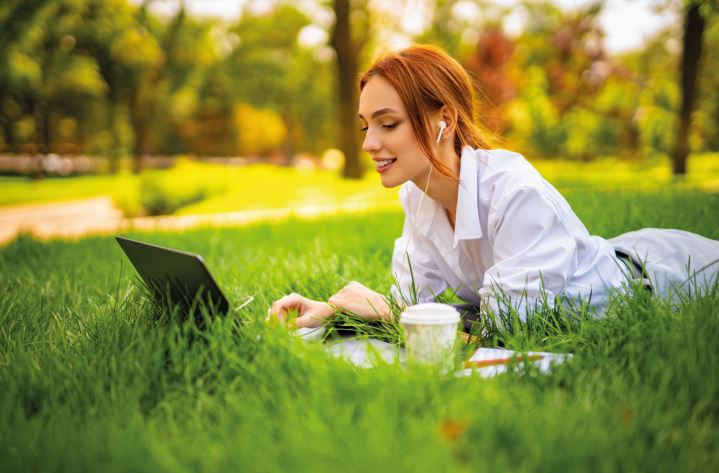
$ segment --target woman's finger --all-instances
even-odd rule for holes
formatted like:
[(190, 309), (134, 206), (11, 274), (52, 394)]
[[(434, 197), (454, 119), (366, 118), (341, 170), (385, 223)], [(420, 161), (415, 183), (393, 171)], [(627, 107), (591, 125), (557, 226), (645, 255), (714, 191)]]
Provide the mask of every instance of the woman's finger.
[(273, 315), (277, 317), (281, 320), (285, 320), (284, 319), (286, 315), (287, 309), (291, 307), (287, 299), (288, 295), (274, 302), (268, 311), (268, 319), (272, 317)]
[(315, 315), (311, 314), (306, 314), (301, 316), (294, 320), (294, 322), (297, 328), (314, 328), (319, 327), (322, 323), (321, 319)]
[(285, 296), (274, 302), (268, 311), (267, 320), (271, 319), (273, 315), (283, 321), (286, 319), (289, 311), (295, 309), (302, 313), (305, 302), (305, 298), (295, 293)]

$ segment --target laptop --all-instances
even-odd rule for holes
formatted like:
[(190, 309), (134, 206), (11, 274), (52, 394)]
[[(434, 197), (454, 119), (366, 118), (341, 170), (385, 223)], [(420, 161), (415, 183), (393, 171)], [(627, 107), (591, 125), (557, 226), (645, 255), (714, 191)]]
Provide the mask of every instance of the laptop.
[[(229, 310), (229, 302), (220, 289), (200, 255), (181, 251), (123, 237), (115, 236), (117, 241), (149, 290), (157, 301), (163, 303), (169, 295), (171, 303), (187, 308), (198, 301), (215, 309), (216, 313), (225, 315)], [(298, 328), (294, 334), (306, 340), (320, 340), (325, 332), (324, 326), (316, 328)], [(251, 297), (237, 309), (243, 307), (255, 298)]]
[(212, 308), (218, 313), (225, 314), (229, 311), (229, 303), (217, 284), (200, 255), (180, 251), (123, 237), (117, 236), (116, 240), (121, 247), (147, 287), (159, 301), (169, 296), (171, 302), (179, 305), (188, 306), (198, 302), (203, 303)]

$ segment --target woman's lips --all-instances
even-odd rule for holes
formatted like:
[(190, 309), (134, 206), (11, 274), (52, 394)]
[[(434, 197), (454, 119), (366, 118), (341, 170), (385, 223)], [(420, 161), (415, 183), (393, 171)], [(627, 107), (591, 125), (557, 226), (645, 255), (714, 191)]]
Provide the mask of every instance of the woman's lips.
[(375, 160), (375, 163), (377, 172), (382, 173), (388, 170), (396, 160), (396, 158), (391, 158), (389, 159)]

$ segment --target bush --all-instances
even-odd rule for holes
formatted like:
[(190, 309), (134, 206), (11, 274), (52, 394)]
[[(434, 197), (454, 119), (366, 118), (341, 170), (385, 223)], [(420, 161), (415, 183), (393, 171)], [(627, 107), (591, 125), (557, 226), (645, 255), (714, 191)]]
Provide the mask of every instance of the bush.
[(182, 159), (171, 171), (147, 171), (142, 174), (139, 181), (138, 187), (128, 190), (115, 198), (115, 204), (124, 213), (126, 217), (168, 215), (189, 204), (201, 201), (211, 195), (225, 191), (226, 186), (222, 169), (217, 167)]

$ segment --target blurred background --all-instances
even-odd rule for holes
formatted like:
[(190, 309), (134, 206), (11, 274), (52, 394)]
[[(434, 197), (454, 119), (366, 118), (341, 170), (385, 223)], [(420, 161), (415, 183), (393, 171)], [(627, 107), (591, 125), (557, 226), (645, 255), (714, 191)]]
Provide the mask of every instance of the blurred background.
[[(497, 135), (498, 146), (519, 151), (562, 182), (572, 184), (593, 173), (598, 181), (623, 178), (606, 174), (608, 169), (627, 170), (627, 181), (637, 169), (656, 174), (656, 183), (695, 169), (698, 179), (719, 170), (719, 45), (719, 8), (716, 1), (660, 0), (553, 1), (389, 0), (4, 0), (0, 5), (0, 175), (0, 205), (34, 201), (39, 187), (27, 191), (22, 182), (85, 175), (102, 176), (105, 181), (74, 181), (75, 193), (57, 191), (58, 195), (79, 197), (117, 190), (113, 202), (129, 216), (170, 213), (228, 192), (242, 179), (253, 184), (252, 193), (289, 192), (299, 173), (320, 183), (302, 194), (302, 199), (329, 192), (372, 198), (359, 183), (375, 172), (360, 148), (356, 77), (378, 54), (417, 42), (441, 45), (470, 71), (481, 93), (483, 124)], [(226, 196), (194, 211), (237, 210)], [(287, 201), (257, 203), (254, 207), (283, 206)], [(550, 166), (553, 161), (565, 163), (559, 168)]]

